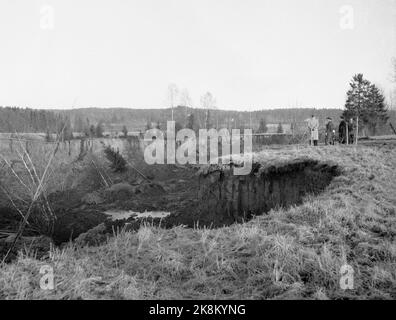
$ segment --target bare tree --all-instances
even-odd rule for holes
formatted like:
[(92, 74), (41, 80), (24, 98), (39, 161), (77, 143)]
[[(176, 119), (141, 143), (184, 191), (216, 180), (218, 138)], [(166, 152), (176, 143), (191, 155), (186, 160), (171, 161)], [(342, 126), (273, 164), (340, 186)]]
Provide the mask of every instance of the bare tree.
[(205, 127), (208, 129), (210, 126), (210, 110), (212, 110), (216, 109), (216, 100), (213, 95), (209, 92), (206, 92), (201, 98), (201, 105), (202, 107), (205, 111)]
[(188, 114), (188, 108), (192, 108), (193, 107), (193, 103), (188, 90), (185, 88), (181, 91), (180, 95), (180, 99), (179, 102), (180, 106), (185, 107), (185, 117), (187, 120)]
[(193, 103), (188, 90), (185, 88), (181, 91), (180, 96), (179, 104), (182, 106), (189, 107), (193, 108)]
[(174, 119), (173, 110), (177, 103), (179, 92), (178, 88), (176, 84), (173, 83), (168, 86), (168, 100), (170, 108), (172, 113), (171, 118), (172, 122)]
[(216, 105), (216, 100), (213, 95), (209, 92), (206, 92), (201, 98), (201, 105), (203, 109), (213, 109)]

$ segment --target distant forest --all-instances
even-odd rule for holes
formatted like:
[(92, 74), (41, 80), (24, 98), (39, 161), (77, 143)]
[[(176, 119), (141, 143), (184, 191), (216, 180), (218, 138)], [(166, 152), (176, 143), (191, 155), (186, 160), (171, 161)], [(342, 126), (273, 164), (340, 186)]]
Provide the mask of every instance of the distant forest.
[[(323, 124), (327, 117), (332, 117), (337, 123), (343, 110), (339, 109), (320, 109), (316, 110), (308, 108), (280, 109), (254, 111), (250, 112), (246, 111), (230, 111), (214, 109), (208, 110), (197, 108), (180, 107), (173, 108), (173, 118), (177, 122), (179, 127), (188, 127), (192, 117), (194, 124), (194, 129), (207, 127), (222, 128), (251, 128), (255, 130), (259, 128), (261, 119), (264, 119), (267, 124), (289, 124), (304, 125), (306, 119), (315, 114)], [(142, 131), (150, 127), (158, 127), (162, 129), (166, 128), (166, 122), (172, 118), (172, 109), (138, 109), (116, 108), (88, 108), (59, 111), (61, 114), (70, 117), (72, 125), (74, 124), (75, 131), (80, 131), (82, 123), (103, 123), (106, 129), (112, 131), (121, 131), (122, 126), (126, 126), (129, 131)]]
[[(124, 126), (130, 131), (143, 131), (149, 127), (158, 127), (162, 129), (166, 128), (166, 121), (171, 119), (172, 109), (139, 109), (117, 108), (87, 108), (67, 110), (42, 110), (12, 107), (0, 107), (0, 132), (51, 133), (59, 132), (64, 125), (67, 131), (86, 132), (95, 127), (99, 126), (103, 127), (103, 131), (116, 131), (121, 132)], [(332, 117), (335, 124), (338, 124), (343, 109), (321, 109), (299, 108), (264, 110), (248, 112), (244, 111), (228, 111), (215, 109), (211, 110), (195, 109), (180, 106), (173, 109), (174, 119), (180, 127), (189, 127), (189, 122), (193, 121), (196, 128), (212, 127), (217, 128), (252, 128), (257, 131), (263, 119), (266, 124), (294, 124), (299, 127), (304, 126), (304, 121), (314, 113), (323, 127), (326, 117)], [(396, 110), (389, 111), (389, 121), (396, 125)], [(391, 134), (389, 124), (378, 130), (378, 134)]]
[(64, 115), (51, 111), (14, 107), (0, 107), (0, 132), (15, 133), (15, 132), (22, 133), (53, 132), (58, 132), (65, 122), (69, 121), (66, 115)]

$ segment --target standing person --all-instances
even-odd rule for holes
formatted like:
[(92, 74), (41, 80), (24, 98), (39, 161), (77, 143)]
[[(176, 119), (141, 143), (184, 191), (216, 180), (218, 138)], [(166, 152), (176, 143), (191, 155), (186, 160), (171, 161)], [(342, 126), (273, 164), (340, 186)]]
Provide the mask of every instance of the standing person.
[(353, 118), (350, 118), (348, 124), (348, 132), (349, 136), (348, 137), (348, 144), (354, 144), (354, 140), (355, 134), (354, 136), (355, 126)]
[(308, 121), (308, 127), (310, 131), (310, 146), (313, 142), (314, 147), (318, 145), (319, 135), (319, 122), (317, 118), (313, 115), (312, 115), (310, 119)]
[(341, 116), (341, 120), (339, 126), (339, 131), (338, 129), (339, 135), (339, 143), (344, 144), (346, 143), (346, 135), (347, 125), (343, 116)]
[(327, 120), (326, 126), (325, 141), (325, 145), (328, 145), (329, 143), (332, 145), (334, 145), (335, 135), (335, 131), (333, 122), (331, 117), (328, 117)]

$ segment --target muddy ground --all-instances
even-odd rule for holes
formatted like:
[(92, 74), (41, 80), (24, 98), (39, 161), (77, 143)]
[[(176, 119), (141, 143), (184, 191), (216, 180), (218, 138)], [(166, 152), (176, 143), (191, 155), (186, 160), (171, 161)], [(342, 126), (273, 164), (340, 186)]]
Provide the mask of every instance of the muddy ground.
[[(57, 245), (74, 239), (84, 232), (104, 222), (107, 227), (107, 231), (111, 232), (129, 222), (129, 228), (138, 228), (142, 221), (136, 221), (132, 218), (125, 221), (111, 221), (105, 212), (109, 210), (129, 210), (137, 212), (154, 211), (165, 211), (174, 213), (189, 212), (196, 205), (198, 189), (197, 167), (170, 165), (158, 165), (151, 168), (148, 181), (138, 176), (134, 179), (126, 178), (124, 174), (111, 173), (111, 178), (115, 184), (108, 188), (83, 185), (72, 190), (50, 193), (47, 198), (55, 217), (52, 227), (45, 233), (53, 239)], [(0, 229), (3, 233), (3, 239), (5, 234), (15, 232), (21, 220), (21, 216), (13, 206), (3, 199), (0, 209)], [(23, 236), (33, 236), (39, 233), (28, 225)], [(37, 212), (33, 212), (30, 222), (34, 224), (36, 218), (39, 214), (40, 208), (36, 207)], [(164, 224), (165, 225), (175, 224), (176, 222)], [(151, 223), (151, 219), (146, 219)]]

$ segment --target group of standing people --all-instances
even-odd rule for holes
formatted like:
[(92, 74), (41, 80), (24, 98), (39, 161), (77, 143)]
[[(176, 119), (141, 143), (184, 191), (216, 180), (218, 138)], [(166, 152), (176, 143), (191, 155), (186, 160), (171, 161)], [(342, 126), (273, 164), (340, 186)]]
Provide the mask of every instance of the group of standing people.
[(351, 117), (348, 122), (343, 116), (341, 116), (341, 120), (339, 126), (339, 142), (342, 144), (353, 144), (355, 137), (355, 127), (353, 119)]
[[(341, 120), (338, 129), (338, 140), (340, 144), (352, 144), (354, 140), (354, 123), (352, 118), (347, 122), (343, 116), (341, 116)], [(309, 144), (316, 146), (318, 145), (319, 137), (319, 120), (313, 115), (308, 121), (308, 128), (310, 132), (310, 137)], [(325, 145), (334, 145), (336, 140), (336, 129), (331, 117), (326, 118), (325, 131)]]

